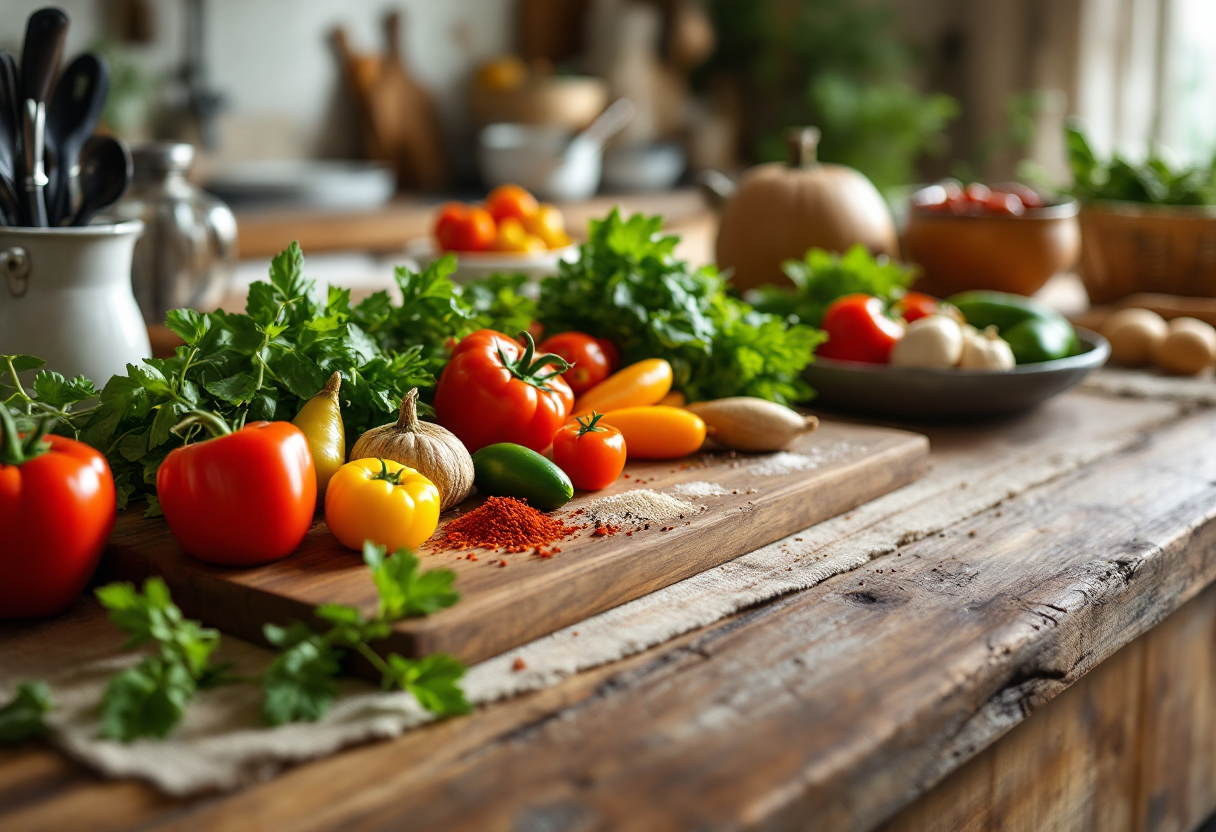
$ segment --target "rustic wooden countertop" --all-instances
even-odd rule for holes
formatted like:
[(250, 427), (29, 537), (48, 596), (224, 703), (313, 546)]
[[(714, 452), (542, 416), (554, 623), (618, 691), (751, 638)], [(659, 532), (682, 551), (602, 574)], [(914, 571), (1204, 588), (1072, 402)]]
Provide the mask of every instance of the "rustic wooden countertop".
[[(1216, 411), (1072, 392), (1027, 415), (978, 426), (929, 427), (934, 465), (965, 473), (958, 490), (1015, 476), (1021, 463), (1038, 455), (1064, 455), (1110, 436), (1133, 437), (1107, 456), (861, 568), (543, 691), (479, 709), (473, 714), (302, 765), (259, 787), (184, 801), (167, 798), (138, 781), (106, 782), (45, 747), (33, 745), (0, 753), (0, 830), (216, 829), (368, 830), (839, 829), (995, 829), (1000, 818), (1026, 821), (1001, 828), (1190, 829), (1216, 804), (1216, 594), (1203, 592), (1216, 574)], [(916, 506), (888, 522), (917, 523)]]

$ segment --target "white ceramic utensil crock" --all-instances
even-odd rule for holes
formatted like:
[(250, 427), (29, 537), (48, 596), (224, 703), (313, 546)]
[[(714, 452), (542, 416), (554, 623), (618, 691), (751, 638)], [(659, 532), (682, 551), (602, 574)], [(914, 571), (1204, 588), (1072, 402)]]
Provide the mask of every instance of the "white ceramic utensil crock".
[(131, 275), (133, 248), (145, 225), (140, 221), (75, 228), (0, 228), (0, 354), (31, 354), (47, 360), (47, 368), (69, 377), (83, 374), (101, 388), (112, 375), (125, 373), (126, 363), (138, 364), (152, 353), (145, 325), (132, 292)]

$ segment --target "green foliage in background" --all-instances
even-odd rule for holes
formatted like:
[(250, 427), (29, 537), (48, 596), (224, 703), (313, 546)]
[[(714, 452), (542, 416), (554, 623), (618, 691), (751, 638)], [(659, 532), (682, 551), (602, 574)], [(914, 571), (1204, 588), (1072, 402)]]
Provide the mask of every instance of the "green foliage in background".
[(1173, 169), (1153, 152), (1143, 164), (1133, 164), (1117, 153), (1104, 163), (1098, 159), (1080, 125), (1074, 121), (1066, 126), (1066, 143), (1070, 167), (1074, 178), (1071, 193), (1082, 202), (1109, 200), (1180, 206), (1216, 205), (1216, 155), (1207, 166)]
[(912, 48), (893, 38), (890, 10), (843, 0), (802, 0), (796, 4), (775, 0), (710, 0), (709, 9), (720, 41), (701, 78), (726, 75), (742, 83), (748, 128), (755, 130), (751, 151), (761, 160), (785, 159), (785, 149), (780, 134), (783, 127), (808, 124), (821, 128), (820, 160), (850, 165), (865, 173), (882, 190), (915, 181), (915, 164), (922, 155), (946, 150), (945, 127), (958, 113), (958, 102), (943, 94), (922, 94), (904, 80), (916, 61)]

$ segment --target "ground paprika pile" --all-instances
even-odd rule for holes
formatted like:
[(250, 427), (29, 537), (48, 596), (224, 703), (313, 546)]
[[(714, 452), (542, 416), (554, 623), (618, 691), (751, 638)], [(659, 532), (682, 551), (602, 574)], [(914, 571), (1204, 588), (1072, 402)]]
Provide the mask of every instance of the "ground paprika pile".
[(568, 525), (527, 505), (526, 501), (508, 497), (489, 497), (484, 504), (447, 524), (443, 536), (435, 543), (435, 548), (442, 550), (477, 548), (504, 549), (508, 552), (523, 552), (534, 547), (540, 547), (568, 537), (578, 531), (581, 527)]

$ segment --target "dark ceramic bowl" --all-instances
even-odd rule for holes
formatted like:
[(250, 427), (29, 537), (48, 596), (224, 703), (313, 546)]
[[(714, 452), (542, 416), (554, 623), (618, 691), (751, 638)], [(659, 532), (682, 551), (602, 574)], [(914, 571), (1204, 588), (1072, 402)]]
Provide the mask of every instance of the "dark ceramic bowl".
[(1097, 333), (1076, 328), (1082, 351), (1077, 355), (1059, 360), (1021, 365), (1008, 372), (897, 367), (818, 358), (804, 372), (804, 377), (819, 393), (810, 406), (843, 412), (901, 419), (957, 420), (998, 415), (1028, 409), (1079, 384), (1091, 371), (1103, 365), (1109, 355), (1109, 343)]

